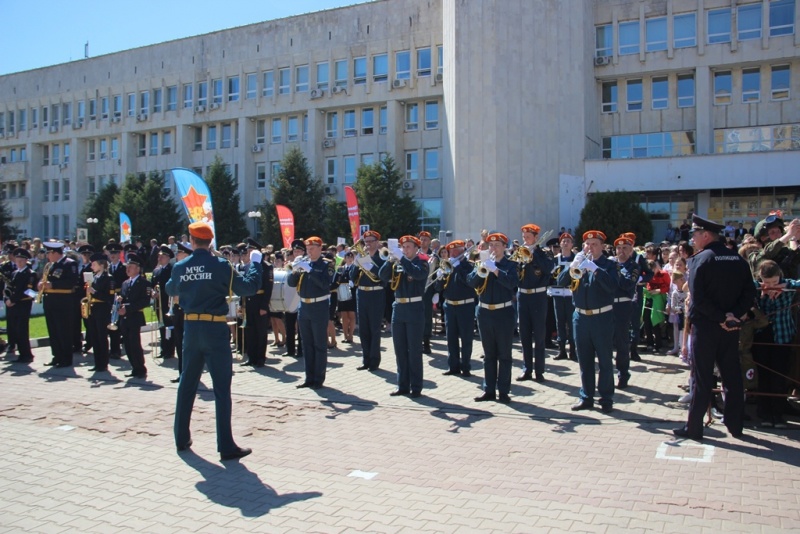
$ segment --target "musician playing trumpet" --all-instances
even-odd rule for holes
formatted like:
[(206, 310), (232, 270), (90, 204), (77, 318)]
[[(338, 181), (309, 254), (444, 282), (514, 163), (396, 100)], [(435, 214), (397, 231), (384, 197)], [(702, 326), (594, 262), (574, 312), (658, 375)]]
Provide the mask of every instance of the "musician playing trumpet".
[(482, 395), (475, 398), (476, 403), (495, 400), (508, 405), (511, 401), (509, 394), (511, 382), (514, 321), (513, 298), (519, 281), (517, 264), (505, 257), (505, 249), (509, 240), (503, 233), (491, 233), (486, 238), (490, 253), (489, 258), (476, 264), (475, 268), (467, 277), (467, 284), (474, 288), (479, 296), (478, 322), (484, 354), (485, 391)]
[(174, 255), (173, 251), (169, 245), (160, 245), (157, 258), (158, 265), (152, 272), (150, 281), (153, 291), (153, 298), (155, 299), (157, 308), (157, 314), (159, 321), (160, 345), (160, 352), (157, 358), (166, 359), (174, 358), (175, 352), (175, 341), (171, 331), (173, 327), (172, 317), (168, 316), (168, 303), (169, 297), (166, 291), (166, 284), (171, 277), (173, 268), (170, 262)]
[(571, 265), (558, 276), (557, 284), (562, 287), (570, 287), (575, 308), (573, 319), (574, 333), (581, 376), (580, 401), (571, 407), (573, 411), (593, 409), (596, 385), (595, 374), (595, 356), (599, 363), (599, 377), (597, 384), (602, 412), (607, 413), (613, 410), (614, 380), (613, 348), (614, 314), (612, 313), (614, 296), (618, 286), (618, 278), (616, 264), (603, 255), (603, 247), (606, 237), (602, 231), (592, 230), (583, 233), (583, 248)]
[[(473, 339), (476, 293), (474, 288), (467, 283), (467, 276), (473, 271), (473, 265), (465, 258), (465, 250), (466, 246), (464, 240), (455, 240), (444, 246), (449, 255), (450, 272), (446, 272), (444, 268), (440, 266), (434, 274), (435, 278), (434, 287), (436, 291), (443, 294), (448, 356), (448, 369), (443, 375), (461, 375), (465, 377), (471, 377), (471, 357), (473, 346)], [(446, 263), (442, 261), (440, 265)]]
[(519, 261), (519, 270), (518, 309), (520, 338), (522, 346), (524, 363), (523, 372), (516, 381), (534, 380), (540, 383), (544, 382), (545, 360), (545, 346), (548, 298), (546, 293), (550, 280), (550, 274), (553, 268), (553, 262), (536, 243), (540, 233), (540, 226), (533, 224), (527, 224), (521, 227), (524, 248), (528, 253), (516, 253), (520, 258), (525, 257), (530, 261)]
[(383, 283), (377, 275), (384, 262), (379, 253), (381, 235), (373, 230), (368, 230), (363, 234), (362, 239), (365, 246), (365, 255), (356, 254), (355, 262), (360, 272), (355, 276), (354, 283), (357, 288), (356, 293), (356, 299), (360, 340), (362, 352), (362, 365), (356, 369), (373, 371), (379, 368), (381, 362), (380, 343), (382, 323), (386, 304), (386, 296)]
[(89, 302), (91, 311), (87, 323), (87, 336), (93, 352), (95, 365), (88, 370), (95, 372), (103, 372), (108, 370), (109, 358), (109, 352), (108, 325), (110, 321), (112, 304), (115, 296), (111, 278), (107, 271), (108, 267), (108, 256), (103, 253), (95, 253), (90, 256), (90, 266), (93, 277), (92, 281), (89, 285), (88, 291), (90, 298)]

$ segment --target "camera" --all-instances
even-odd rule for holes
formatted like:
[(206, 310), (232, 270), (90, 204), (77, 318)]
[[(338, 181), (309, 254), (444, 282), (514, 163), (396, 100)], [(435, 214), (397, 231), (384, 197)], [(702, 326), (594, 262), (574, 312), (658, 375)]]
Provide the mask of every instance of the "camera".
[(733, 319), (728, 319), (724, 322), (725, 326), (732, 329), (739, 328), (741, 324), (739, 320)]

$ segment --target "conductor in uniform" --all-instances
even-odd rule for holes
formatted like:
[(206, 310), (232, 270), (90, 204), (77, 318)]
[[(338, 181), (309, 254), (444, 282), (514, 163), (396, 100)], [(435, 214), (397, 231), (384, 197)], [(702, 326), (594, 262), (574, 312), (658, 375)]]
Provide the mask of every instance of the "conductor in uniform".
[(725, 393), (724, 423), (733, 437), (741, 437), (743, 429), (744, 407), (744, 390), (738, 350), (739, 330), (743, 318), (753, 305), (757, 294), (748, 262), (734, 251), (727, 248), (719, 238), (725, 226), (693, 215), (691, 232), (697, 252), (688, 261), (689, 278), (688, 283), (691, 298), (688, 312), (689, 320), (692, 326), (691, 339), (693, 351), (692, 368), (695, 384), (686, 425), (673, 430), (674, 436), (701, 441), (703, 436), (703, 419), (712, 397), (714, 365), (719, 369)]
[(254, 295), (261, 283), (261, 253), (255, 250), (250, 253), (251, 262), (246, 273), (242, 277), (226, 259), (213, 256), (209, 248), (214, 235), (211, 227), (205, 222), (196, 222), (189, 225), (190, 240), (193, 251), (191, 255), (175, 264), (172, 275), (166, 286), (168, 295), (179, 298), (180, 304), (184, 311), (185, 329), (183, 363), (178, 390), (174, 426), (175, 441), (178, 451), (187, 450), (192, 444), (190, 429), (191, 413), (204, 365), (207, 365), (212, 380), (216, 411), (217, 448), (222, 461), (244, 457), (252, 452), (250, 448), (241, 448), (233, 440), (231, 425), (231, 407), (232, 355), (230, 345), (230, 332), (226, 317), (229, 307), (227, 300), (231, 292), (241, 296)]

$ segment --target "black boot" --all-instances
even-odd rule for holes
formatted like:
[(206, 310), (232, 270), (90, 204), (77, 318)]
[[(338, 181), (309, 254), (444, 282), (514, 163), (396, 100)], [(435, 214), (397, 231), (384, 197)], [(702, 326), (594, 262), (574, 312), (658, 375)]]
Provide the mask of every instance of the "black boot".
[(559, 347), (559, 354), (553, 359), (558, 360), (564, 360), (568, 359), (567, 353), (566, 351), (565, 344), (560, 342)]
[(576, 351), (573, 345), (570, 345), (569, 354), (569, 359), (573, 361), (577, 361), (577, 358)]
[(430, 339), (429, 337), (425, 337), (423, 341), (423, 354), (431, 354), (432, 352), (430, 343)]

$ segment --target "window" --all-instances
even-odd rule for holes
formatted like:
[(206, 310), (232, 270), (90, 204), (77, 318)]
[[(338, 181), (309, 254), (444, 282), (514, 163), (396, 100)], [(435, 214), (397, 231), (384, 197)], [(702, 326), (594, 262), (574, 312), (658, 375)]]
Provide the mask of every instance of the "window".
[(401, 51), (395, 53), (395, 79), (410, 79), (410, 51)]
[(88, 193), (90, 196), (95, 194), (96, 192), (96, 181), (94, 177), (90, 176), (91, 177), (87, 177), (87, 187)]
[(256, 122), (256, 143), (263, 144), (265, 143), (266, 135), (266, 120), (261, 119)]
[(24, 182), (20, 182), (19, 185), (19, 192), (18, 194), (20, 198), (24, 198), (27, 196), (26, 191), (26, 183)]
[(731, 10), (728, 8), (725, 9), (713, 10), (708, 11), (707, 16), (707, 41), (709, 44), (720, 43), (726, 43), (731, 41)]
[(223, 81), (221, 78), (212, 80), (211, 84), (212, 90), (212, 104), (222, 104), (223, 100)]
[(795, 0), (771, 0), (769, 7), (769, 36), (790, 35), (794, 33), (794, 22)]
[(643, 95), (642, 86), (642, 79), (637, 80), (627, 80), (627, 111), (642, 111), (642, 106)]
[(419, 107), (417, 103), (407, 103), (405, 107), (406, 113), (405, 120), (406, 118), (406, 131), (415, 131), (419, 129), (419, 124), (418, 111)]
[(375, 163), (375, 158), (374, 154), (370, 153), (366, 154), (362, 154), (361, 157), (361, 164), (369, 166)]
[[(64, 103), (62, 106), (62, 116), (63, 124), (67, 125), (71, 124), (72, 120), (72, 103)], [(14, 115), (11, 113), (10, 117), (13, 124), (13, 119)], [(120, 97), (115, 97), (115, 105), (116, 103), (116, 99)], [(25, 128), (20, 128), (21, 131)], [(115, 107), (115, 111), (117, 110)]]
[(656, 110), (659, 109), (668, 109), (668, 77), (653, 77), (651, 83), (651, 91), (652, 109)]
[(604, 82), (602, 85), (602, 113), (612, 113), (617, 112), (617, 103), (618, 99), (617, 86), (617, 82)]
[[(143, 157), (147, 154), (146, 140), (147, 142), (146, 134), (138, 134), (138, 142), (137, 157)], [(102, 177), (101, 179), (101, 187), (102, 185)]]
[[(68, 201), (70, 198), (70, 181), (68, 178), (64, 178), (62, 185), (62, 197), (64, 201)], [(68, 226), (68, 216), (64, 216), (67, 218), (64, 225), (66, 230)]]
[(441, 46), (437, 46), (437, 74), (443, 74), (443, 46), (439, 45)]
[(162, 112), (162, 89), (158, 88), (153, 90), (153, 112), (158, 113)]
[(761, 151), (797, 150), (800, 145), (800, 124), (784, 124), (786, 125), (746, 128), (718, 129), (714, 131), (716, 153), (752, 152)]
[[(149, 107), (150, 95), (148, 91), (144, 91), (140, 93), (140, 114), (147, 115), (149, 111)], [(90, 106), (90, 113), (91, 111), (91, 105)], [(90, 103), (91, 104), (91, 100)]]
[(344, 163), (344, 184), (350, 184), (356, 182), (356, 157), (353, 155), (349, 155), (343, 157)]
[(51, 126), (55, 126), (55, 127), (59, 126), (59, 106), (54, 104), (51, 108)]
[(118, 159), (119, 157), (119, 138), (115, 137), (111, 137), (111, 159)]
[(302, 122), (302, 139), (303, 141), (307, 141), (308, 129), (308, 115), (307, 113), (303, 115)]
[(431, 130), (438, 129), (439, 123), (439, 110), (438, 101), (427, 101), (425, 104), (425, 130)]
[(336, 60), (335, 63), (335, 83), (334, 81), (336, 87), (347, 87), (348, 79), (348, 68), (346, 60)]
[[(31, 129), (34, 129), (38, 128), (38, 109), (36, 108), (31, 108)], [(2, 127), (1, 125), (0, 128)]]
[(714, 72), (714, 105), (725, 105), (731, 103), (731, 71), (725, 71), (723, 72)]
[(335, 184), (337, 181), (337, 171), (338, 173), (337, 164), (337, 159), (334, 157), (330, 158), (326, 158), (326, 184)]
[(356, 120), (356, 114), (355, 110), (345, 110), (343, 113), (343, 137), (352, 137), (357, 135)]
[(263, 73), (263, 83), (262, 96), (270, 97), (274, 95), (274, 71), (267, 71)]
[(281, 169), (280, 161), (271, 161), (270, 164), (270, 179), (273, 184), (277, 183), (277, 181), (280, 175)]
[(317, 88), (323, 90), (327, 90), (329, 87), (329, 62), (321, 62), (316, 64), (316, 80)]
[(326, 138), (336, 138), (338, 135), (338, 112), (328, 112), (326, 115)]
[(60, 164), (60, 145), (58, 144), (53, 144), (51, 150), (51, 163), (52, 165), (56, 165)]
[(159, 134), (156, 132), (150, 132), (150, 145), (149, 156), (157, 156), (159, 153)]
[[(109, 101), (108, 97), (101, 97), (101, 119), (108, 119), (109, 115)], [(56, 120), (55, 113), (53, 113), (53, 117), (54, 121)]]
[(424, 153), (425, 155), (425, 179), (439, 179), (439, 153), (438, 149), (426, 149)]
[(667, 21), (666, 17), (655, 18), (647, 19), (645, 24), (646, 36), (646, 51), (651, 52), (665, 50), (667, 49)]
[(790, 84), (790, 65), (783, 65), (779, 66), (771, 66), (771, 100), (784, 100), (789, 98)]
[(267, 185), (266, 164), (262, 162), (263, 163), (256, 163), (256, 189), (266, 189)]
[(602, 159), (621, 159), (686, 155), (695, 154), (694, 131), (687, 132), (664, 132), (645, 134), (624, 135), (611, 137), (603, 137), (602, 142)]
[(166, 111), (176, 111), (177, 107), (177, 86), (171, 86), (167, 88), (167, 104)]
[(231, 136), (232, 128), (231, 123), (223, 123), (221, 126), (221, 137), (220, 148), (231, 148)]
[(757, 39), (761, 38), (762, 15), (761, 4), (751, 4), (737, 7), (737, 36), (738, 40), (742, 40)]
[(696, 13), (688, 13), (686, 14), (676, 15), (673, 20), (673, 27), (674, 39), (673, 44), (674, 48), (679, 48), (692, 47), (696, 46)]
[[(56, 202), (60, 200), (60, 182), (57, 180), (53, 180), (52, 183), (52, 202)], [(57, 227), (57, 224), (53, 225)], [(55, 230), (56, 232), (57, 234), (57, 230)]]
[(271, 143), (276, 144), (281, 143), (282, 139), (282, 118), (273, 118), (271, 124)]
[[(127, 96), (127, 117), (134, 117), (136, 114), (136, 93), (129, 93)], [(79, 116), (82, 116), (82, 112), (81, 108), (84, 106), (82, 104), (79, 108)], [(83, 102), (80, 103), (83, 104)]]
[(694, 107), (695, 103), (695, 83), (693, 74), (684, 74), (682, 75), (678, 75), (677, 80), (677, 105), (679, 108)]
[(630, 55), (639, 53), (639, 21), (631, 21), (627, 22), (619, 23), (619, 55)]
[(295, 72), (295, 92), (300, 93), (304, 92), (308, 92), (309, 86), (309, 70), (308, 65), (304, 65), (296, 67)]
[(283, 68), (279, 70), (279, 89), (278, 94), (289, 94), (291, 90), (291, 73), (289, 68)]
[(426, 77), (431, 75), (431, 70), (432, 66), (431, 61), (431, 50), (428, 46), (428, 48), (422, 48), (417, 50), (417, 77)]
[(297, 142), (299, 138), (299, 116), (289, 116), (287, 122), (287, 142)]
[(216, 150), (217, 146), (217, 129), (216, 125), (209, 125), (207, 131), (206, 149), (211, 150)]
[(418, 151), (407, 151), (405, 154), (405, 178), (408, 180), (414, 180), (418, 179)]
[[(49, 182), (47, 181), (43, 181), (42, 183), (43, 189), (42, 187), (43, 194), (42, 201), (44, 202), (48, 202), (49, 200)], [(45, 221), (47, 221), (47, 217), (45, 215)]]
[[(47, 128), (48, 124), (48, 107), (44, 105), (41, 109), (42, 121), (42, 126), (43, 128)], [(2, 127), (2, 124), (0, 124), (0, 127)], [(96, 118), (96, 116), (92, 118)]]
[(754, 69), (744, 69), (742, 72), (742, 103), (760, 102), (760, 71), (759, 67)]
[[(162, 154), (170, 154), (172, 151), (172, 131), (164, 131), (162, 135)], [(113, 149), (115, 139), (112, 139), (112, 153)]]
[(102, 161), (108, 159), (108, 141), (105, 137), (99, 140), (99, 159)]
[(193, 127), (194, 133), (193, 151), (198, 151), (202, 150), (202, 145), (203, 131), (202, 127)]
[(25, 147), (21, 147), (19, 150), (20, 154), (20, 161), (27, 161), (27, 150)]
[(17, 161), (17, 157), (16, 156), (17, 152), (16, 149), (12, 148), (10, 151), (10, 162), (13, 163)]
[(379, 110), (379, 134), (386, 134), (388, 129), (388, 113), (387, 106), (381, 106)]
[(374, 131), (374, 108), (366, 108), (362, 109), (361, 118), (361, 135), (372, 135)]
[(239, 76), (232, 76), (227, 79), (227, 102), (234, 102), (239, 101), (240, 95), (240, 80)]
[(69, 217), (69, 215), (62, 215), (62, 218), (63, 226), (62, 226), (65, 237), (67, 237), (66, 236), (70, 230)]
[(428, 231), (433, 235), (437, 235), (441, 228), (442, 210), (442, 199), (427, 199), (418, 201), (419, 211), (419, 229)]
[(87, 141), (87, 160), (90, 161), (94, 161), (96, 157), (96, 141), (92, 139)]
[(208, 105), (208, 82), (199, 82), (197, 88), (197, 105), (205, 107)]
[(377, 83), (386, 82), (388, 79), (388, 54), (381, 54), (373, 56), (373, 82)]
[(360, 85), (366, 83), (367, 75), (367, 61), (365, 57), (359, 57), (353, 59), (353, 69), (354, 67), (353, 81), (354, 85)]
[(255, 99), (257, 95), (257, 77), (256, 73), (247, 73), (246, 76), (246, 99)]
[(595, 57), (611, 57), (613, 54), (613, 33), (611, 25), (604, 25), (596, 27), (596, 44)]

